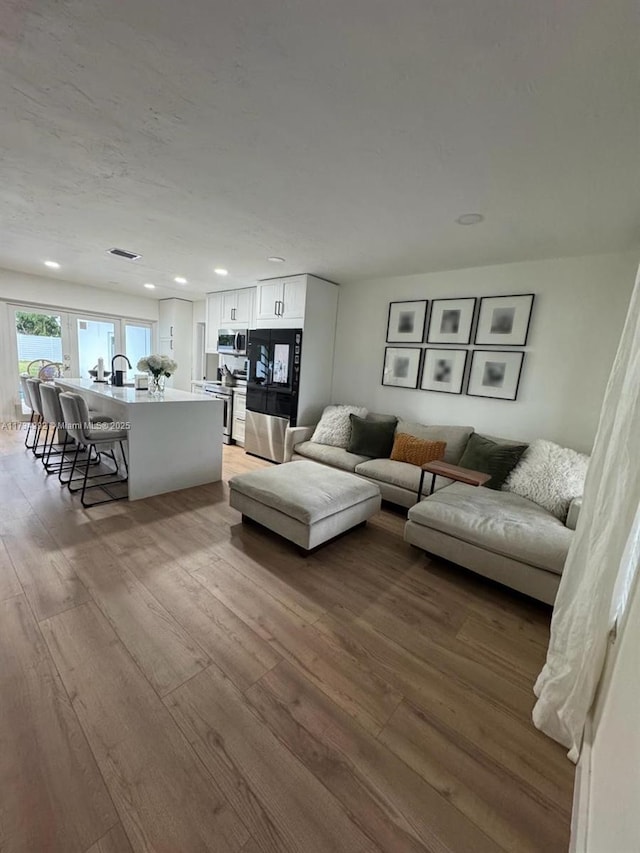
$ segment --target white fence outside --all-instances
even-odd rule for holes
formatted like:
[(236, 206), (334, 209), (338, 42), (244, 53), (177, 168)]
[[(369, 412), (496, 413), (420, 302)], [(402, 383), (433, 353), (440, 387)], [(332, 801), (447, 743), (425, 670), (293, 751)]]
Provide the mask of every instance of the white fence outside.
[(32, 361), (41, 358), (56, 362), (62, 362), (62, 341), (60, 337), (51, 337), (17, 333), (18, 353), (18, 357), (19, 361)]

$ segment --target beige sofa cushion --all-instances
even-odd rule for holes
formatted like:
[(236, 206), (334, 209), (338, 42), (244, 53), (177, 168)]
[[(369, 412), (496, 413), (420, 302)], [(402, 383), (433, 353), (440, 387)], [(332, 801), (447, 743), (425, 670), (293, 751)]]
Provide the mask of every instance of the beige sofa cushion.
[(538, 568), (561, 574), (573, 533), (560, 521), (537, 504), (512, 493), (455, 483), (409, 509), (408, 517), (413, 522), (436, 530), (497, 554), (509, 557)]
[(443, 461), (452, 464), (458, 464), (470, 436), (474, 431), (474, 427), (442, 425), (427, 425), (403, 421), (398, 422), (396, 433), (407, 433), (422, 439), (434, 441), (440, 440), (445, 441), (447, 445)]
[(312, 524), (374, 498), (379, 498), (380, 492), (378, 486), (353, 475), (308, 461), (294, 462), (234, 476), (229, 481), (230, 489), (280, 512), (305, 524)]
[[(374, 459), (358, 464), (355, 470), (357, 474), (374, 480), (404, 488), (416, 494), (419, 486), (421, 471), (420, 467), (403, 462), (387, 459)], [(452, 480), (436, 476), (435, 490), (439, 489), (452, 483)], [(431, 486), (432, 475), (426, 473), (424, 483), (424, 493), (427, 494)]]
[(353, 454), (342, 448), (320, 444), (311, 441), (307, 441), (295, 446), (294, 452), (299, 455), (317, 462), (346, 471), (353, 472), (358, 464), (369, 460), (369, 457)]

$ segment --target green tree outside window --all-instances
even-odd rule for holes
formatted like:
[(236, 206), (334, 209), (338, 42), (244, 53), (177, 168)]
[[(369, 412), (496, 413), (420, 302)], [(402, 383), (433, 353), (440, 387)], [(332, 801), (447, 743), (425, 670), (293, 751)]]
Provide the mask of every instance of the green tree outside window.
[(55, 316), (24, 312), (16, 312), (16, 328), (18, 333), (37, 336), (56, 337), (61, 337), (61, 327), (59, 318)]

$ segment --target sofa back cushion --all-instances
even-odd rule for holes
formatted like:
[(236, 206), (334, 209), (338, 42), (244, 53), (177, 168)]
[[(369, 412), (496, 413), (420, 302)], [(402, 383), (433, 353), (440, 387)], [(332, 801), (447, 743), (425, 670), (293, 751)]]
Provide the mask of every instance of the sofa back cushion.
[(489, 474), (492, 478), (485, 484), (489, 489), (500, 490), (506, 479), (517, 464), (527, 448), (526, 444), (513, 444), (499, 443), (474, 432), (470, 437), (459, 463), (461, 467), (467, 468)]
[(458, 464), (469, 438), (474, 431), (473, 427), (442, 425), (426, 425), (412, 422), (400, 421), (397, 426), (396, 433), (406, 433), (420, 439), (434, 441), (444, 441), (446, 445), (443, 461), (452, 464)]
[(421, 466), (429, 462), (443, 459), (446, 451), (446, 443), (442, 441), (436, 441), (418, 438), (406, 433), (396, 433), (395, 439), (391, 453), (391, 460), (408, 463), (417, 466)]
[(376, 458), (389, 458), (394, 442), (395, 430), (397, 419), (387, 421), (383, 420), (371, 420), (351, 414), (351, 436), (347, 450), (351, 453)]

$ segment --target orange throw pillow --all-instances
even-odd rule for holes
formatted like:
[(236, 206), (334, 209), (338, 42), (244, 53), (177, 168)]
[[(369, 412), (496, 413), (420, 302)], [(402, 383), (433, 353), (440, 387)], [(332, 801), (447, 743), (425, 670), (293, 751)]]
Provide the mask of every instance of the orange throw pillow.
[(444, 459), (446, 447), (446, 442), (442, 441), (426, 440), (420, 439), (412, 435), (404, 433), (396, 434), (390, 458), (393, 460), (420, 466), (432, 461)]

